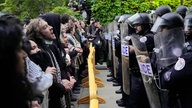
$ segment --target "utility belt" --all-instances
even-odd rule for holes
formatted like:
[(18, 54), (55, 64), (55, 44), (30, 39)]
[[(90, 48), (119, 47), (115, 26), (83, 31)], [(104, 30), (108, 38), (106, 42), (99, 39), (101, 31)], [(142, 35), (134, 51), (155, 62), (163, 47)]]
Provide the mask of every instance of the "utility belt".
[(140, 71), (141, 70), (137, 67), (131, 67), (130, 70), (131, 74), (137, 77), (140, 77), (141, 76)]

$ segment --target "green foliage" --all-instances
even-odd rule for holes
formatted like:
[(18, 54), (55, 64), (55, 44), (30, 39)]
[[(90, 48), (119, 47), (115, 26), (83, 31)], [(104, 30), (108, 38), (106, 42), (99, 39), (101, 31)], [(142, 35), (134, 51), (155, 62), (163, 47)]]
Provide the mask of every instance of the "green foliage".
[[(87, 1), (92, 7), (91, 6), (92, 13), (92, 17), (96, 17), (95, 18), (100, 20), (100, 22), (104, 25), (114, 20), (115, 16), (125, 14), (133, 14), (137, 12), (145, 12), (148, 10), (154, 10), (158, 7), (162, 5), (168, 5), (172, 8), (173, 12), (174, 12), (177, 7), (181, 5), (181, 1), (183, 1), (183, 5), (190, 7), (192, 3), (192, 0), (88, 0)], [(17, 16), (22, 20), (26, 18), (34, 18), (38, 16), (40, 14), (48, 12), (52, 12), (61, 14), (64, 13), (74, 16), (79, 19), (81, 19), (81, 15), (79, 11), (74, 12), (69, 8), (67, 6), (69, 0), (0, 0), (0, 6), (1, 12), (8, 12), (12, 13)]]
[(176, 11), (174, 10), (180, 5), (180, 1), (178, 0), (156, 0), (155, 2), (159, 5), (157, 6), (165, 5), (169, 5), (172, 9), (172, 11)]
[(132, 14), (138, 12), (144, 12), (148, 10), (149, 8), (150, 10), (150, 4), (144, 1), (140, 1), (138, 0), (134, 1), (130, 0), (122, 0), (124, 1), (118, 0), (98, 0), (97, 3), (93, 4), (92, 9), (92, 14), (93, 12), (92, 16), (93, 16), (101, 21), (102, 24), (107, 24), (107, 23), (112, 21), (115, 17), (115, 16), (125, 14)]
[(189, 9), (192, 5), (192, 0), (186, 0), (183, 5), (187, 6)]
[(63, 2), (63, 6), (67, 6), (68, 2), (69, 1), (65, 0)]
[[(34, 18), (38, 16), (40, 14), (50, 12), (56, 8), (54, 7), (65, 6), (66, 8), (66, 0), (62, 1), (64, 0), (5, 0), (5, 2), (0, 4), (1, 13), (2, 12), (7, 12), (12, 13), (17, 16), (20, 17), (21, 20), (24, 20), (26, 18)], [(69, 8), (68, 10), (70, 10)]]
[(61, 6), (63, 7), (56, 7), (50, 12), (54, 13), (63, 14), (68, 14), (77, 18), (78, 19), (80, 19), (81, 18), (80, 13), (79, 11), (74, 11), (69, 8), (70, 7), (65, 7)]
[[(93, 16), (101, 21), (102, 24), (107, 24), (112, 21), (116, 17), (114, 16), (125, 14), (133, 14), (137, 12), (146, 12), (148, 10), (154, 10), (158, 7), (162, 5), (168, 5), (172, 8), (173, 12), (174, 12), (177, 7), (180, 6), (180, 0), (96, 0), (98, 1), (94, 3), (92, 7), (92, 16)], [(188, 1), (184, 1), (184, 4), (189, 7), (190, 4), (192, 4), (192, 0), (186, 0)]]
[(6, 1), (4, 0), (0, 0), (0, 3), (4, 3)]

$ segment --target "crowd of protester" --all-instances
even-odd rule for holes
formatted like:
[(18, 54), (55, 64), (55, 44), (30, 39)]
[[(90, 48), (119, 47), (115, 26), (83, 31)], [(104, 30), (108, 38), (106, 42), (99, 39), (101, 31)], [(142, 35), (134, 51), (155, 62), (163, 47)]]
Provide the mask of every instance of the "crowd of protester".
[[(87, 59), (89, 52), (89, 43), (94, 41), (97, 37), (101, 42), (103, 29), (99, 22), (100, 21), (91, 20), (92, 24), (88, 25), (84, 20), (79, 20), (76, 18), (67, 14), (62, 14), (48, 13), (42, 14), (33, 19), (29, 19), (23, 22), (11, 13), (2, 13), (0, 17), (0, 30), (1, 34), (0, 41), (0, 48), (2, 52), (0, 55), (1, 63), (1, 67), (6, 70), (5, 75), (9, 77), (8, 82), (5, 87), (13, 90), (8, 93), (5, 98), (9, 101), (11, 100), (14, 102), (6, 107), (12, 108), (13, 106), (19, 108), (70, 108), (73, 101), (77, 101), (78, 95), (80, 92), (81, 84), (81, 80), (88, 76), (87, 63)], [(98, 45), (94, 44), (95, 48)], [(96, 64), (99, 62), (96, 60)], [(100, 53), (97, 51), (98, 55)]]

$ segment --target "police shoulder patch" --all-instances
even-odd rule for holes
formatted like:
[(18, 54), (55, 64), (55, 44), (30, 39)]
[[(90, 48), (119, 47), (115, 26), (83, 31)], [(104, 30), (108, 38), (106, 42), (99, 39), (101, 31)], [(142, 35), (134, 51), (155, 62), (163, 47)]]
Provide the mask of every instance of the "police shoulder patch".
[(140, 40), (140, 42), (145, 43), (147, 41), (147, 37), (143, 36), (145, 37), (141, 37)]
[(164, 78), (167, 82), (168, 81), (170, 80), (170, 76), (172, 72), (171, 71), (167, 71), (166, 73), (165, 71)]
[(185, 66), (185, 59), (181, 58), (178, 58), (178, 60), (175, 65), (174, 68), (174, 69), (178, 71), (183, 69)]

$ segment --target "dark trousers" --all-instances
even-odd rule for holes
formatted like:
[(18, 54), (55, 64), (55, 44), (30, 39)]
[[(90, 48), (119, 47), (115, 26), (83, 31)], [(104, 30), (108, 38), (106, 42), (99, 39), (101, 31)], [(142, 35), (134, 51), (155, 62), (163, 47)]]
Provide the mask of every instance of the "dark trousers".
[(129, 94), (128, 96), (123, 90), (123, 83), (122, 79), (123, 81), (122, 74), (122, 63), (120, 59), (119, 61), (118, 70), (117, 75), (117, 79), (118, 83), (122, 84), (121, 85), (120, 89), (122, 90), (122, 97), (123, 101), (125, 101), (126, 106), (128, 103)]
[(128, 108), (150, 108), (148, 100), (145, 89), (142, 79), (142, 78), (137, 76), (131, 75), (131, 92), (129, 96), (128, 104)]
[(116, 79), (118, 82), (118, 83), (122, 84), (122, 64), (120, 60), (119, 62), (118, 69), (116, 77)]

